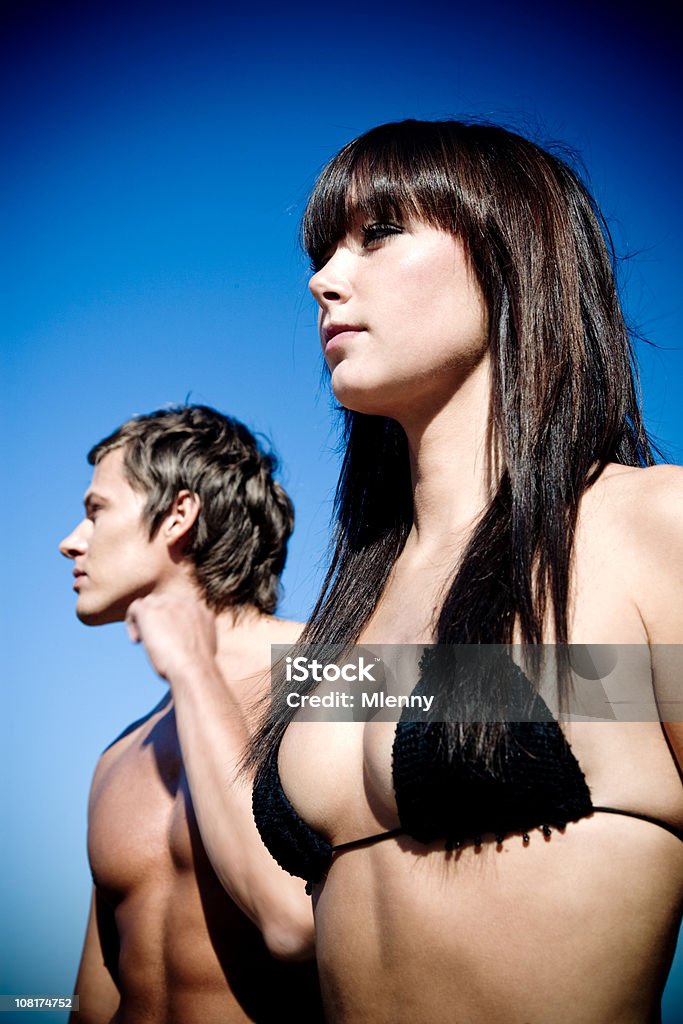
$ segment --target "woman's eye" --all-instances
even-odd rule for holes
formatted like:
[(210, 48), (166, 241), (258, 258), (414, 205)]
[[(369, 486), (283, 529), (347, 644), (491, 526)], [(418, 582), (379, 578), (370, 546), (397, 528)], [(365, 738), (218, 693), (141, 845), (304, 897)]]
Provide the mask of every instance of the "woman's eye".
[(313, 274), (315, 274), (322, 269), (334, 253), (336, 246), (333, 245), (322, 251), (309, 252), (310, 260), (310, 269)]
[(327, 257), (317, 257), (311, 259), (309, 264), (309, 268), (310, 272), (314, 275), (320, 271), (323, 267), (327, 261)]
[(403, 229), (401, 225), (390, 223), (373, 223), (362, 227), (363, 246), (366, 247), (387, 237), (402, 233)]

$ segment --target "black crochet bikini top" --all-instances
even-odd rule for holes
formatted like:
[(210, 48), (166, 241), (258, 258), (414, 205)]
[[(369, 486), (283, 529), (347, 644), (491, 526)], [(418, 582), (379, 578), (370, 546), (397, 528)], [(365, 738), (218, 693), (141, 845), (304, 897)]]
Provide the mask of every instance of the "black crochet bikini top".
[(538, 697), (533, 721), (511, 722), (497, 772), (486, 768), (476, 761), (457, 753), (448, 755), (443, 723), (398, 721), (392, 750), (392, 774), (400, 827), (334, 846), (299, 817), (283, 789), (278, 768), (279, 745), (272, 752), (258, 776), (253, 793), (253, 814), (263, 842), (277, 862), (288, 872), (306, 879), (308, 888), (323, 878), (336, 854), (406, 834), (425, 844), (443, 838), (448, 849), (458, 848), (468, 839), (479, 845), (484, 835), (493, 835), (499, 844), (509, 833), (522, 833), (523, 842), (529, 842), (528, 830), (540, 827), (548, 838), (552, 827), (562, 831), (567, 822), (576, 821), (597, 812), (625, 815), (653, 823), (683, 840), (683, 833), (659, 818), (616, 808), (594, 806), (584, 775), (563, 733), (545, 704)]

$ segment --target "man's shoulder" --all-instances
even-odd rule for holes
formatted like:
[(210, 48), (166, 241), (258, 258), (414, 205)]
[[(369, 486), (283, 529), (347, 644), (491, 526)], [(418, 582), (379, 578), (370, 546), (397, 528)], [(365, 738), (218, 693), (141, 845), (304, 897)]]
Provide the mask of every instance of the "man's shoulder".
[(170, 689), (155, 706), (146, 714), (129, 725), (113, 740), (109, 743), (102, 753), (101, 757), (105, 757), (109, 752), (114, 750), (122, 741), (145, 726), (153, 716), (168, 707), (171, 701), (171, 693)]
[(304, 623), (296, 621), (274, 617), (269, 617), (268, 630), (271, 644), (288, 645), (295, 644), (298, 640), (304, 627)]

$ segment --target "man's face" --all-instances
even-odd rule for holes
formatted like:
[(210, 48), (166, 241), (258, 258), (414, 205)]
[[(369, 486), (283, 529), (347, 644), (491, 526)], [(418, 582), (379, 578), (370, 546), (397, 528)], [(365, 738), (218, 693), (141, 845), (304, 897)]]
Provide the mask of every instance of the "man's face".
[(60, 544), (60, 553), (74, 561), (74, 589), (77, 594), (76, 613), (80, 620), (90, 626), (124, 620), (129, 605), (135, 599), (146, 595), (162, 586), (173, 565), (161, 529), (150, 541), (147, 527), (141, 518), (146, 496), (132, 489), (123, 473), (123, 449), (117, 449), (105, 455), (95, 468), (91, 483), (85, 496), (85, 517)]

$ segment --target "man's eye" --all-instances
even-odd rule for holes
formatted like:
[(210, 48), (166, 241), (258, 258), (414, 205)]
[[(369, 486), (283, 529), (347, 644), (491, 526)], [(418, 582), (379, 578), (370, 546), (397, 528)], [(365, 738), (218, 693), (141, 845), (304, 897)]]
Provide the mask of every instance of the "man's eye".
[(402, 226), (394, 223), (373, 223), (363, 227), (362, 230), (363, 243), (364, 247), (368, 246), (383, 239), (393, 235), (401, 234), (403, 230)]

